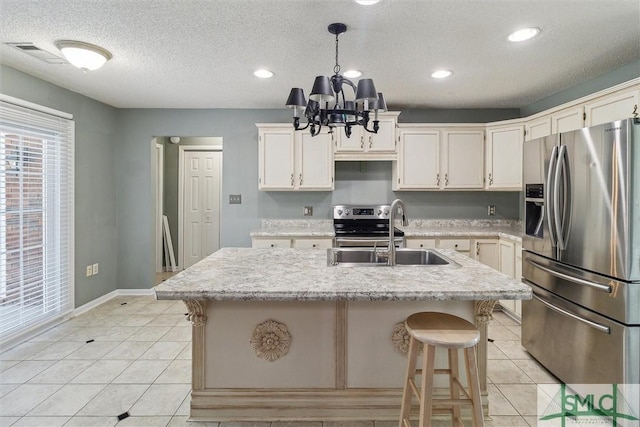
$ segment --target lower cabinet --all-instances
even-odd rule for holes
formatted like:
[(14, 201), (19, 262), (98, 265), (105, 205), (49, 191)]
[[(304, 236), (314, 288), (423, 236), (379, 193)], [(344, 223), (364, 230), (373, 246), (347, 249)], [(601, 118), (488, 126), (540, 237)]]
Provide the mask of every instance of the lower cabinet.
[(330, 249), (333, 245), (333, 238), (297, 238), (293, 240), (293, 248), (316, 249)]
[(292, 239), (278, 238), (252, 238), (252, 248), (292, 248)]
[(497, 270), (500, 270), (499, 243), (499, 239), (476, 239), (475, 242), (475, 255), (474, 259), (480, 262)]
[(409, 238), (405, 238), (405, 247), (413, 249), (423, 249), (436, 248), (436, 239)]

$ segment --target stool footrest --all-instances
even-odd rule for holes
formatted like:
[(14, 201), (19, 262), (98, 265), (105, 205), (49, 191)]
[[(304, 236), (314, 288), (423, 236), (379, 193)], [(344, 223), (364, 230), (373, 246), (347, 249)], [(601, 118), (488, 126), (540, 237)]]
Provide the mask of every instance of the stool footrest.
[(421, 394), (416, 385), (414, 380), (413, 379), (409, 379), (409, 385), (414, 395), (420, 400), (422, 399)]
[(470, 399), (455, 399), (445, 398), (439, 399), (441, 398), (435, 399), (435, 397), (432, 401), (432, 405), (435, 409), (435, 407), (441, 407), (439, 406), (445, 407), (466, 405), (470, 405), (474, 402)]

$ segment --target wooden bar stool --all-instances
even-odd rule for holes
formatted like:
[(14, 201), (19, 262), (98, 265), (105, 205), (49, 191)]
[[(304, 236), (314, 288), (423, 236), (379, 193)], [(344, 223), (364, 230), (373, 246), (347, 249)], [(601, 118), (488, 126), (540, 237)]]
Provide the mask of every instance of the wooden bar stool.
[[(454, 426), (463, 425), (460, 413), (460, 405), (472, 405), (473, 427), (484, 426), (475, 351), (475, 345), (479, 342), (480, 333), (471, 323), (461, 318), (449, 314), (432, 312), (419, 312), (408, 317), (405, 324), (410, 337), (407, 373), (404, 388), (399, 427), (412, 427), (409, 417), (411, 411), (412, 397), (414, 393), (420, 402), (419, 427), (430, 426), (433, 409), (445, 408), (451, 413)], [(434, 374), (449, 374), (450, 398), (433, 398), (433, 382)], [(436, 347), (448, 348), (449, 369), (434, 369), (435, 361)], [(467, 391), (459, 380), (458, 349), (464, 349), (468, 387)], [(424, 344), (423, 368), (416, 370), (420, 342)], [(421, 375), (421, 387), (418, 391), (415, 381), (415, 375)]]

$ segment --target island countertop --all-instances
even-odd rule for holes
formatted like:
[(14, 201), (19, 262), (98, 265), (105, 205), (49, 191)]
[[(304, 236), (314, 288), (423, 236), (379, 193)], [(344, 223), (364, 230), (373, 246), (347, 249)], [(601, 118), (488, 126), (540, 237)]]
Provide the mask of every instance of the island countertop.
[(531, 290), (528, 286), (453, 250), (441, 249), (436, 250), (460, 265), (440, 266), (411, 266), (341, 267), (327, 266), (327, 254), (325, 250), (309, 249), (283, 249), (223, 248), (201, 261), (153, 288), (157, 299), (182, 300), (202, 300), (303, 301), (342, 300), (360, 301), (479, 300), (531, 299)]

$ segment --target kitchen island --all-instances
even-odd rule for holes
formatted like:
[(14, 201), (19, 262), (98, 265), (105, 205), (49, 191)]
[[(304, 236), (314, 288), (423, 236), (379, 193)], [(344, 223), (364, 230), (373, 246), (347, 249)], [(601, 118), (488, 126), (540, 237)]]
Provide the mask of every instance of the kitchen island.
[[(179, 299), (185, 302), (193, 326), (191, 418), (198, 420), (227, 421), (258, 420), (394, 420), (398, 417), (406, 365), (407, 335), (403, 322), (410, 314), (420, 311), (437, 311), (450, 313), (474, 322), (481, 332), (478, 354), (481, 389), (486, 413), (488, 405), (486, 387), (486, 349), (487, 327), (496, 299), (531, 299), (529, 287), (452, 250), (438, 250), (455, 263), (439, 266), (351, 267), (328, 266), (325, 250), (224, 248), (156, 287), (157, 299)], [(447, 384), (435, 383), (436, 393)], [(442, 363), (444, 354), (439, 354), (436, 363)]]

